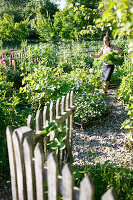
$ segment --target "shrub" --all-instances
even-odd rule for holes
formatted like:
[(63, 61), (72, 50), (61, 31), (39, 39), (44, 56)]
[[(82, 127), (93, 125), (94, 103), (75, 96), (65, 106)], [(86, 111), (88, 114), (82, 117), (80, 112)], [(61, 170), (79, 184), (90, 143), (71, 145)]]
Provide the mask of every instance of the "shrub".
[(95, 165), (89, 165), (83, 166), (79, 169), (75, 166), (72, 167), (74, 175), (75, 184), (79, 187), (79, 184), (80, 182), (83, 178), (85, 174), (90, 174), (92, 178), (94, 184), (95, 190), (95, 199), (100, 200), (102, 195), (111, 187), (113, 187), (117, 196), (119, 200), (131, 200), (132, 198), (132, 184), (133, 174), (133, 170), (125, 167), (120, 167), (114, 166), (109, 160), (104, 163), (105, 164), (98, 163)]
[(4, 14), (2, 19), (1, 17), (0, 20), (0, 37), (2, 41), (20, 41), (22, 39), (26, 38), (28, 34), (28, 32), (27, 21), (25, 20), (26, 21), (22, 21), (19, 23), (15, 23), (14, 18), (14, 16), (11, 16), (7, 14)]

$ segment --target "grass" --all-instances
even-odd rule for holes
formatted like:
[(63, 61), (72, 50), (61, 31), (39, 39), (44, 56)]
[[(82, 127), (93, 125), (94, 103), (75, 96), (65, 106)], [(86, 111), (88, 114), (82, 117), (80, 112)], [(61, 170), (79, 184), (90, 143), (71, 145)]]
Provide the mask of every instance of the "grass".
[(74, 177), (76, 186), (78, 187), (80, 186), (80, 182), (83, 178), (85, 174), (90, 175), (91, 175), (94, 184), (95, 192), (95, 198), (96, 200), (100, 200), (102, 195), (111, 187), (113, 187), (115, 191), (116, 195), (119, 200), (132, 200), (133, 190), (133, 170), (129, 168), (121, 167), (116, 166), (111, 163), (109, 162), (111, 161), (107, 161), (103, 164), (98, 163), (94, 165), (87, 165), (83, 166), (79, 169), (75, 166), (73, 166)]

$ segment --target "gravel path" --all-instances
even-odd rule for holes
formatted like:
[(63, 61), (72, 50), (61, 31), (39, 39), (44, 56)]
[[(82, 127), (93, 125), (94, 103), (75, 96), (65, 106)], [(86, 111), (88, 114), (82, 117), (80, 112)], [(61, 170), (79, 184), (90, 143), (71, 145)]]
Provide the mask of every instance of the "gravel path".
[(81, 166), (85, 164), (94, 164), (99, 163), (99, 162), (103, 164), (105, 161), (110, 160), (110, 162), (117, 166), (127, 166), (131, 168), (133, 168), (133, 160), (132, 153), (126, 146), (124, 142), (125, 138), (125, 131), (124, 129), (120, 129), (121, 127), (122, 122), (127, 118), (127, 111), (125, 111), (125, 106), (122, 101), (120, 101), (116, 98), (115, 91), (114, 89), (110, 89), (108, 94), (106, 98), (107, 103), (109, 103), (109, 113), (106, 117), (102, 125), (96, 125), (88, 127), (86, 130), (78, 129), (79, 128), (74, 129), (73, 145), (74, 165)]

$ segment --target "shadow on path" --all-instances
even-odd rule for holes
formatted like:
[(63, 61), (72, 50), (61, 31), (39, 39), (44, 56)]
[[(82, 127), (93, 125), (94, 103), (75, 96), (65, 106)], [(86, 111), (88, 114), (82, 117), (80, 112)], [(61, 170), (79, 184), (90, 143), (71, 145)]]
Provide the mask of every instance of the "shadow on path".
[(116, 98), (115, 91), (113, 90), (109, 90), (109, 94), (106, 98), (106, 100), (109, 105), (109, 113), (104, 120), (102, 124), (103, 125), (94, 125), (90, 126), (85, 130), (75, 128), (74, 132), (73, 143), (73, 145), (74, 165), (78, 165), (80, 166), (86, 164), (94, 164), (99, 163), (97, 162), (103, 163), (108, 160), (109, 160), (116, 165), (120, 166), (123, 162), (125, 166), (126, 165), (133, 167), (132, 166), (132, 155), (129, 151), (125, 146), (124, 142), (125, 134), (125, 130), (120, 128), (123, 122), (127, 117), (127, 111), (125, 111), (125, 105), (123, 105), (122, 101), (120, 101)]

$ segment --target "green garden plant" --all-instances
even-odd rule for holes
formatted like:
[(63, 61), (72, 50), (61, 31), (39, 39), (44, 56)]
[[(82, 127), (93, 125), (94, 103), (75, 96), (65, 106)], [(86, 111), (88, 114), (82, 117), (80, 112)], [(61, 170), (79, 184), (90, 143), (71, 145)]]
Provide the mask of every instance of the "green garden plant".
[(59, 126), (54, 120), (53, 122), (51, 122), (45, 130), (42, 130), (40, 134), (44, 135), (48, 137), (53, 130), (54, 132), (54, 136), (53, 140), (49, 141), (49, 143), (47, 144), (51, 149), (55, 151), (56, 155), (58, 154), (59, 150), (63, 150), (66, 146), (65, 141), (67, 139), (66, 130), (66, 125), (64, 124)]
[(75, 184), (79, 187), (79, 184), (80, 182), (86, 174), (89, 175), (91, 175), (94, 185), (95, 189), (95, 194), (94, 198), (98, 200), (100, 200), (102, 195), (111, 187), (113, 187), (115, 191), (116, 195), (119, 200), (131, 200), (132, 198), (132, 188), (133, 170), (131, 169), (129, 169), (125, 167), (119, 167), (115, 166), (109, 160), (102, 164), (98, 163), (95, 165), (87, 165), (80, 167), (80, 169), (76, 166), (74, 166), (72, 167), (74, 175)]

